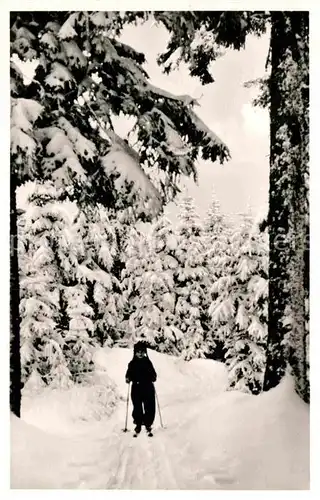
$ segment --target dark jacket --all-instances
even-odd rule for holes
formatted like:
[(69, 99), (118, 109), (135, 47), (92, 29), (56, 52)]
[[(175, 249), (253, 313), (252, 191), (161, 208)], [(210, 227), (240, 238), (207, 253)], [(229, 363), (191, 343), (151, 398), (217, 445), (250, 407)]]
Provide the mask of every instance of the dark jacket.
[(126, 379), (131, 382), (136, 383), (145, 384), (149, 384), (155, 382), (157, 378), (157, 375), (154, 368), (152, 363), (148, 357), (139, 358), (135, 357), (129, 362), (128, 368), (126, 374)]

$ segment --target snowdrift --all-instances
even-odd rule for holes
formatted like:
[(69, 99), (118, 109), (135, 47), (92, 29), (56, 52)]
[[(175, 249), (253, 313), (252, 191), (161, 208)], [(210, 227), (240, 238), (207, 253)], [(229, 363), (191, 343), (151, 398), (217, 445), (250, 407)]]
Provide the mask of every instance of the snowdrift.
[[(279, 386), (268, 392), (255, 396), (230, 391), (220, 395), (214, 400), (208, 399), (191, 426), (187, 420), (181, 426), (179, 439), (182, 447), (187, 441), (181, 468), (195, 457), (201, 457), (201, 474), (208, 478), (216, 476), (216, 463), (220, 464), (220, 468), (228, 470), (228, 476), (233, 478), (232, 484), (223, 486), (228, 489), (287, 490), (304, 490), (309, 488), (309, 406), (304, 403), (294, 391), (294, 382), (290, 375), (286, 375)], [(195, 483), (195, 478), (191, 476), (188, 481), (190, 486)]]
[(71, 475), (67, 465), (76, 455), (78, 451), (75, 445), (71, 450), (67, 443), (69, 439), (50, 435), (37, 428), (26, 423), (11, 414), (11, 488), (20, 489), (52, 489), (59, 488), (63, 480), (66, 484), (71, 477)]

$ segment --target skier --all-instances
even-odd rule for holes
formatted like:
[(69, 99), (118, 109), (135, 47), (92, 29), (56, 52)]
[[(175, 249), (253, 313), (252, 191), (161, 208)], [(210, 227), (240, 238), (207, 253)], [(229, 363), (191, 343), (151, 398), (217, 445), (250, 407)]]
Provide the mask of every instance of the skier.
[(152, 426), (155, 416), (155, 392), (154, 383), (158, 377), (152, 363), (148, 357), (145, 343), (140, 341), (134, 345), (134, 354), (133, 359), (129, 362), (126, 374), (126, 383), (132, 382), (131, 393), (131, 397), (133, 405), (133, 410), (132, 415), (135, 426), (135, 436), (140, 433), (142, 425), (145, 425), (148, 435), (152, 436)]

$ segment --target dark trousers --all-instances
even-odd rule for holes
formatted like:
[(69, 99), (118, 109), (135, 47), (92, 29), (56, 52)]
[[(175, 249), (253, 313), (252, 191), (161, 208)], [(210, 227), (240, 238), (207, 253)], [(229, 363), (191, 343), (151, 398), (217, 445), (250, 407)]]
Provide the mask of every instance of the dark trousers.
[(132, 415), (135, 426), (141, 427), (144, 424), (147, 428), (152, 426), (155, 418), (155, 391), (153, 383), (144, 384), (138, 383), (132, 383), (131, 393), (131, 397), (133, 405), (133, 410)]

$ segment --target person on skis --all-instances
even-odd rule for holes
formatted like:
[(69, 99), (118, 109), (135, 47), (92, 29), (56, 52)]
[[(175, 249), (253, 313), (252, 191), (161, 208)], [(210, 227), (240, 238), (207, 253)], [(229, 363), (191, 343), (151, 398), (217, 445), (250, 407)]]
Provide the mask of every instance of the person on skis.
[(154, 383), (158, 377), (152, 363), (147, 354), (146, 344), (140, 341), (134, 345), (134, 352), (133, 359), (129, 362), (126, 374), (126, 383), (132, 382), (131, 391), (131, 396), (133, 407), (132, 415), (136, 434), (140, 433), (142, 425), (145, 425), (148, 434), (152, 435), (152, 427), (155, 417), (155, 392)]

